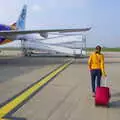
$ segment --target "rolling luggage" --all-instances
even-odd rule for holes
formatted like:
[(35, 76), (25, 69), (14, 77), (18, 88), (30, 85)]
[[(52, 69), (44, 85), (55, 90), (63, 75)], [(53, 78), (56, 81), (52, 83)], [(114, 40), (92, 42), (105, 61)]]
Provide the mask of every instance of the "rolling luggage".
[(110, 95), (111, 97), (110, 92), (109, 86), (108, 88), (106, 84), (108, 84), (106, 82), (107, 80), (106, 79), (104, 80), (105, 84), (104, 86), (98, 87), (96, 89), (95, 102), (96, 107), (98, 105), (104, 105), (109, 107), (109, 105)]

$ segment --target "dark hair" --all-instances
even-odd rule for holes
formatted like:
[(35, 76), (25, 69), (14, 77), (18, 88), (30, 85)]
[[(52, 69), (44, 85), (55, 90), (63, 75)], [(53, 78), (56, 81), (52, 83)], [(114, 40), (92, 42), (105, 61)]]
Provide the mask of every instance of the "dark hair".
[(100, 49), (101, 51), (101, 47), (102, 46), (98, 45), (96, 46), (96, 50)]

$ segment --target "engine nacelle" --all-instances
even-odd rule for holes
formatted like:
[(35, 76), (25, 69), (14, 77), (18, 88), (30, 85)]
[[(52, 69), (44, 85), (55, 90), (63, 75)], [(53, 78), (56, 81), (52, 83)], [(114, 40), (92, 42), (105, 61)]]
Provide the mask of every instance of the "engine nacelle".
[(45, 38), (48, 38), (48, 33), (46, 32), (41, 32), (40, 35)]

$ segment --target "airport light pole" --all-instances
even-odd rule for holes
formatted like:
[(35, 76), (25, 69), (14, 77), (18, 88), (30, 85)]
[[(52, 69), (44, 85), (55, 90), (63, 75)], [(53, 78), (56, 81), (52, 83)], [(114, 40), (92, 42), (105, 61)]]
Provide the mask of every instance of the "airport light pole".
[(86, 35), (82, 35), (82, 39), (84, 46), (83, 44), (84, 47), (84, 51), (85, 49), (86, 55), (87, 55), (86, 42)]
[(85, 38), (84, 37), (85, 47), (86, 55), (87, 57), (87, 52), (86, 41), (86, 35), (84, 36)]
[(74, 58), (76, 57), (76, 42), (73, 50)]

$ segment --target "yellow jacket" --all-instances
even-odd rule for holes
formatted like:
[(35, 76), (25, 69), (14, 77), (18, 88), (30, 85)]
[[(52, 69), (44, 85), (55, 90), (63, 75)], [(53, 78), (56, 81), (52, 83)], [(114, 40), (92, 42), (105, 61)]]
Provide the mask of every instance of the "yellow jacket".
[(101, 69), (103, 77), (104, 76), (106, 75), (104, 68), (104, 55), (100, 53), (100, 54), (94, 52), (94, 53), (91, 54), (88, 61), (88, 65), (90, 70), (93, 69)]

